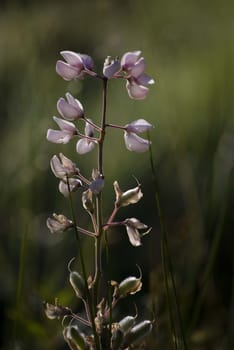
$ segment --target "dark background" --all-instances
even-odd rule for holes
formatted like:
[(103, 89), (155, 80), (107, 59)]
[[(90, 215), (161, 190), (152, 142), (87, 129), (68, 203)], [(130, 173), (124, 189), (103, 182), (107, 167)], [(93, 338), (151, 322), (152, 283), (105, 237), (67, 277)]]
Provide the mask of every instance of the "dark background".
[[(15, 335), (17, 341), (14, 349), (66, 349), (61, 336), (60, 322), (47, 320), (42, 309), (42, 300), (53, 302), (56, 296), (63, 305), (76, 306), (76, 301), (68, 282), (67, 262), (77, 253), (73, 234), (52, 236), (46, 227), (46, 218), (54, 212), (70, 213), (67, 203), (58, 192), (57, 183), (49, 168), (50, 157), (61, 151), (76, 162), (79, 168), (89, 177), (95, 164), (96, 152), (81, 157), (74, 152), (75, 142), (64, 146), (49, 144), (45, 139), (46, 129), (56, 127), (51, 117), (56, 114), (56, 100), (69, 90), (81, 100), (88, 116), (98, 121), (101, 113), (101, 89), (98, 81), (66, 82), (56, 75), (54, 67), (60, 51), (66, 49), (89, 54), (94, 58), (96, 68), (100, 73), (106, 55), (120, 56), (127, 51), (141, 49), (147, 63), (147, 71), (156, 81), (145, 101), (135, 101), (128, 98), (123, 82), (115, 81), (110, 84), (108, 103), (108, 119), (113, 123), (125, 124), (142, 117), (156, 126), (152, 133), (153, 152), (165, 218), (169, 233), (169, 241), (182, 313), (189, 341), (189, 349), (199, 350), (234, 349), (233, 236), (233, 189), (234, 139), (233, 90), (234, 30), (233, 19), (234, 3), (230, 1), (140, 0), (46, 1), (0, 0), (0, 85), (1, 145), (0, 149), (1, 175), (0, 220), (1, 224), (0, 271), (1, 349), (10, 349)], [(131, 247), (123, 230), (111, 234), (111, 267), (114, 280), (137, 274), (135, 263), (141, 264), (144, 288), (137, 300), (140, 315), (150, 318), (153, 302), (156, 321), (153, 334), (148, 340), (150, 349), (170, 349), (160, 253), (160, 234), (158, 218), (156, 213), (148, 154), (133, 154), (125, 150), (122, 133), (114, 130), (107, 135), (104, 162), (106, 176), (105, 193), (105, 216), (111, 212), (114, 199), (112, 184), (116, 178), (124, 190), (135, 186), (134, 174), (142, 184), (144, 198), (136, 205), (122, 210), (118, 219), (134, 216), (153, 228), (152, 233), (143, 239), (143, 247), (137, 248)], [(89, 218), (82, 210), (78, 195), (77, 199), (79, 224), (89, 225)], [(85, 244), (88, 267), (92, 269), (92, 248), (89, 240)], [(18, 287), (20, 270), (22, 286)], [(197, 308), (199, 312), (192, 323)], [(196, 306), (201, 295), (200, 307)]]

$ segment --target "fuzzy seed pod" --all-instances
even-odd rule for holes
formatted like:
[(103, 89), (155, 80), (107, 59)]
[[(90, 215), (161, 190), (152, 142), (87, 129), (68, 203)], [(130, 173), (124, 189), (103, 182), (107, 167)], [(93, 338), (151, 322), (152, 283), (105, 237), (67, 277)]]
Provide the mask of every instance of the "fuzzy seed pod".
[(130, 276), (122, 281), (119, 285), (118, 289), (117, 294), (119, 297), (124, 297), (128, 295), (129, 294), (134, 294), (141, 290), (142, 285), (141, 278), (137, 278), (133, 276)]
[(111, 350), (119, 350), (121, 345), (122, 345), (124, 337), (124, 333), (123, 332), (120, 328), (116, 328), (118, 329), (115, 329), (112, 335), (111, 342)]
[(85, 283), (83, 278), (79, 273), (75, 271), (71, 271), (70, 273), (69, 280), (75, 292), (77, 297), (83, 299), (85, 298)]
[(135, 322), (135, 318), (131, 316), (127, 316), (125, 317), (118, 323), (120, 328), (123, 332), (125, 334), (129, 332), (132, 327), (133, 327)]
[(146, 320), (144, 321), (143, 321), (138, 324), (131, 329), (127, 336), (126, 343), (127, 345), (131, 345), (137, 343), (142, 340), (145, 336), (151, 332), (152, 328), (152, 323), (150, 320)]

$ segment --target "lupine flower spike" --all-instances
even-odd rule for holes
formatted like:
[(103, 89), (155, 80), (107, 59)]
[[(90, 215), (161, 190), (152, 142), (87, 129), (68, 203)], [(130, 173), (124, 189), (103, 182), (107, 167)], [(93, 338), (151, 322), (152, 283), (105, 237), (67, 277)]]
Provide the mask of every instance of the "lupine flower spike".
[[(103, 85), (102, 113), (99, 123), (87, 117), (82, 102), (69, 92), (65, 92), (65, 97), (60, 97), (57, 102), (57, 110), (60, 116), (52, 117), (59, 129), (49, 129), (46, 136), (48, 141), (57, 144), (62, 144), (67, 153), (72, 145), (67, 145), (72, 139), (76, 138), (76, 152), (80, 166), (81, 156), (97, 148), (97, 163), (91, 165), (88, 177), (84, 176), (73, 160), (61, 153), (52, 156), (50, 162), (51, 172), (59, 180), (58, 189), (70, 205), (71, 219), (67, 218), (65, 214), (54, 214), (48, 218), (46, 223), (49, 230), (52, 234), (64, 234), (75, 230), (76, 244), (78, 243), (78, 266), (76, 270), (69, 269), (73, 258), (68, 265), (70, 286), (73, 290), (73, 296), (79, 300), (77, 309), (75, 313), (68, 307), (59, 305), (56, 299), (54, 304), (44, 303), (45, 314), (50, 319), (61, 319), (63, 330), (62, 335), (70, 350), (117, 350), (140, 349), (142, 340), (152, 330), (152, 322), (148, 320), (137, 322), (138, 314), (134, 317), (128, 315), (122, 316), (118, 319), (120, 312), (116, 310), (121, 303), (122, 299), (132, 297), (142, 289), (142, 274), (140, 269), (140, 277), (128, 276), (119, 283), (112, 280), (107, 281), (102, 277), (110, 274), (111, 264), (111, 254), (107, 259), (106, 263), (110, 265), (108, 274), (105, 273), (106, 265), (102, 260), (102, 253), (103, 239), (107, 242), (111, 226), (120, 226), (125, 228), (131, 245), (136, 248), (142, 245), (142, 237), (150, 232), (148, 226), (133, 216), (115, 221), (116, 214), (123, 215), (126, 206), (135, 205), (144, 197), (138, 180), (136, 186), (125, 191), (121, 190), (117, 179), (113, 183), (115, 194), (115, 199), (112, 210), (105, 224), (104, 219), (105, 215), (103, 206), (106, 178), (105, 170), (108, 164), (104, 166), (103, 155), (107, 127), (115, 128), (124, 132), (124, 140), (127, 150), (142, 153), (148, 150), (150, 143), (147, 139), (142, 138), (138, 134), (152, 130), (153, 125), (143, 118), (137, 119), (123, 126), (112, 125), (106, 112), (107, 88), (110, 80), (120, 79), (124, 81), (130, 98), (140, 100), (145, 99), (149, 91), (149, 85), (153, 84), (154, 80), (145, 74), (145, 60), (141, 55), (141, 51), (130, 51), (124, 54), (122, 58), (107, 56), (102, 67), (102, 76), (94, 71), (94, 61), (90, 56), (72, 51), (61, 51), (62, 60), (58, 60), (56, 64), (56, 73), (66, 81), (83, 79), (87, 77), (100, 80)], [(92, 254), (84, 254), (80, 234), (93, 242)], [(91, 219), (87, 228), (78, 226), (77, 221), (82, 217)], [(76, 207), (77, 199), (81, 202), (78, 211)], [(114, 146), (112, 150), (113, 157), (117, 157)], [(86, 123), (82, 134), (81, 123)], [(87, 271), (92, 266), (91, 273)]]

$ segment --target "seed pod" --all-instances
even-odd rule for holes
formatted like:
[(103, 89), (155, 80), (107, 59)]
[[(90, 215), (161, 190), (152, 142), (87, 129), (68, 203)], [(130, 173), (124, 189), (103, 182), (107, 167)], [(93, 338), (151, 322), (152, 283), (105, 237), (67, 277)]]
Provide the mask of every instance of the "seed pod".
[(130, 204), (134, 204), (138, 202), (142, 197), (143, 195), (141, 191), (140, 184), (138, 184), (138, 186), (132, 189), (122, 192), (117, 181), (115, 181), (113, 185), (114, 185), (114, 189), (116, 194), (116, 199), (115, 204), (117, 208), (125, 206), (127, 206)]
[(127, 316), (125, 317), (118, 323), (119, 327), (123, 332), (124, 334), (128, 333), (133, 326), (135, 322), (135, 318), (131, 316)]
[(130, 276), (122, 281), (119, 285), (117, 293), (117, 296), (122, 297), (124, 297), (129, 294), (134, 294), (139, 291), (141, 290), (142, 285), (141, 278), (137, 278), (133, 276)]
[(145, 336), (151, 332), (152, 328), (152, 322), (149, 320), (145, 320), (133, 327), (130, 331), (127, 336), (126, 343), (127, 345), (131, 345), (136, 343), (142, 340)]
[(73, 341), (74, 342), (75, 342), (78, 347), (79, 350), (86, 350), (88, 349), (88, 345), (85, 339), (85, 337), (83, 333), (82, 334), (78, 328), (78, 327), (71, 326), (70, 329), (70, 336)]
[(83, 299), (84, 299), (85, 295), (85, 291), (86, 291), (85, 287), (85, 283), (83, 278), (79, 273), (75, 271), (71, 271), (70, 273), (69, 280), (75, 292), (77, 297)]
[(85, 191), (82, 194), (82, 201), (84, 209), (88, 211), (88, 212), (92, 214), (94, 211), (94, 207), (92, 197), (92, 191), (89, 189)]
[(119, 328), (116, 328), (113, 333), (112, 335), (111, 342), (111, 350), (119, 350), (121, 345), (122, 345), (123, 341), (124, 335), (123, 331)]

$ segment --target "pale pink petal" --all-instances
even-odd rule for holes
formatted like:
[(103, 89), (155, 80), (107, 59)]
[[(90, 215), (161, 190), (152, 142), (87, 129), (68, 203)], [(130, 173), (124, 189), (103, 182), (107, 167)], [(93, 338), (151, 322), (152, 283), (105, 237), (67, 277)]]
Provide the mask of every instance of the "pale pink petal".
[(77, 142), (76, 149), (77, 153), (82, 154), (84, 154), (89, 152), (94, 149), (95, 146), (95, 142), (85, 139), (87, 138), (83, 138), (81, 139)]
[(143, 57), (139, 59), (132, 67), (130, 72), (131, 76), (135, 77), (136, 78), (142, 74), (143, 74), (146, 66), (144, 58)]
[(130, 133), (126, 132), (124, 134), (124, 138), (126, 147), (129, 151), (133, 151), (135, 152), (142, 153), (148, 150), (150, 143), (149, 141), (140, 137), (134, 133)]
[[(85, 130), (85, 134), (86, 136), (93, 137), (94, 133), (94, 127), (90, 124), (87, 122), (86, 121)], [(87, 119), (90, 121), (91, 121), (91, 119)]]
[(104, 63), (103, 72), (104, 76), (108, 78), (109, 79), (111, 79), (114, 75), (116, 73), (120, 70), (120, 63), (118, 59), (112, 60), (109, 63), (108, 57)]
[(84, 66), (86, 69), (91, 70), (93, 69), (94, 65), (93, 59), (89, 56), (85, 54), (79, 54), (79, 56), (80, 56)]
[(62, 131), (66, 131), (72, 134), (73, 135), (75, 135), (77, 132), (77, 130), (74, 124), (68, 121), (62, 119), (55, 116), (53, 118), (54, 120), (60, 128)]
[(141, 238), (140, 234), (137, 229), (130, 226), (126, 226), (126, 230), (128, 235), (129, 240), (132, 245), (136, 247), (141, 245)]
[(127, 80), (126, 87), (130, 98), (141, 100), (141, 99), (145, 99), (149, 91), (150, 90), (146, 87), (142, 85), (138, 85), (133, 82), (134, 83), (131, 83), (128, 81)]
[(77, 110), (77, 111), (79, 110), (80, 111), (80, 115), (82, 114), (83, 116), (83, 106), (79, 100), (74, 98), (71, 94), (67, 92), (66, 95), (67, 100), (70, 105), (74, 106)]
[(133, 66), (138, 59), (141, 53), (141, 51), (135, 51), (131, 52), (128, 52), (123, 55), (121, 61), (121, 65), (123, 68), (123, 69), (127, 70)]
[(59, 191), (66, 197), (70, 196), (69, 195), (69, 190), (70, 188), (70, 192), (75, 192), (78, 188), (82, 186), (82, 182), (79, 180), (74, 178), (70, 178), (68, 179), (69, 183), (69, 189), (67, 183), (63, 182), (65, 181), (60, 181), (59, 186)]
[(80, 71), (75, 67), (71, 66), (71, 65), (59, 60), (56, 64), (56, 71), (64, 80), (69, 81), (78, 77), (80, 73)]
[(69, 121), (70, 121), (83, 117), (83, 111), (82, 106), (78, 100), (74, 99), (74, 101), (72, 105), (71, 103), (66, 101), (64, 98), (60, 98), (57, 103), (57, 108), (59, 112), (63, 117)]
[(154, 79), (149, 76), (146, 74), (141, 74), (141, 75), (137, 77), (136, 82), (137, 80), (137, 84), (146, 86), (147, 85), (151, 85), (155, 83)]
[(69, 133), (65, 132), (67, 131), (62, 131), (58, 130), (48, 129), (46, 139), (51, 142), (60, 144), (60, 143), (64, 144), (68, 143), (73, 136)]
[(55, 176), (59, 178), (63, 178), (66, 174), (66, 173), (63, 166), (62, 165), (60, 159), (55, 155), (54, 155), (51, 160), (50, 163), (51, 169)]
[(153, 125), (147, 122), (146, 120), (142, 119), (137, 119), (139, 120), (134, 121), (129, 124), (128, 123), (125, 127), (127, 132), (138, 133), (144, 132), (154, 127), (153, 126)]
[(67, 62), (67, 63), (80, 69), (80, 72), (83, 68), (83, 62), (81, 57), (78, 53), (71, 51), (61, 51), (60, 53)]

